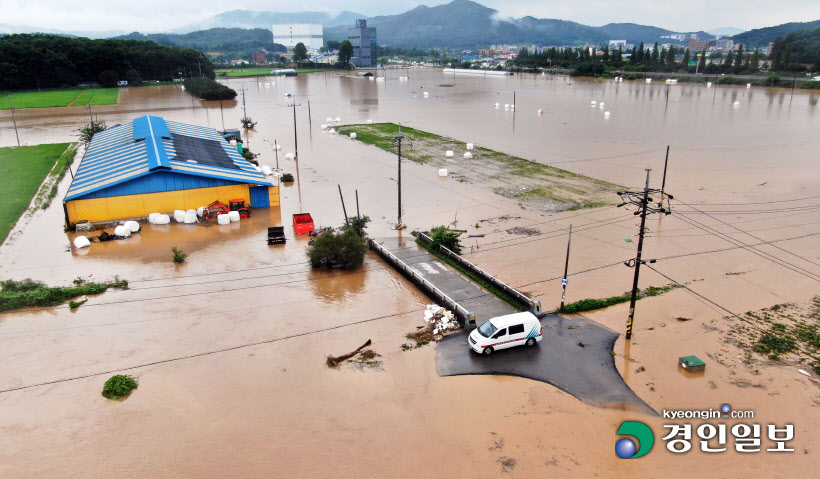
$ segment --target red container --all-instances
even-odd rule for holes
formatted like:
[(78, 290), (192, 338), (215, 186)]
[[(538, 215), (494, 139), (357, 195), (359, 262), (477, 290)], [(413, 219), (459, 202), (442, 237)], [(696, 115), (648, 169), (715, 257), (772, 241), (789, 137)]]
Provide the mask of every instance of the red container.
[(293, 215), (293, 225), (295, 234), (307, 234), (315, 229), (314, 221), (309, 213), (300, 213)]

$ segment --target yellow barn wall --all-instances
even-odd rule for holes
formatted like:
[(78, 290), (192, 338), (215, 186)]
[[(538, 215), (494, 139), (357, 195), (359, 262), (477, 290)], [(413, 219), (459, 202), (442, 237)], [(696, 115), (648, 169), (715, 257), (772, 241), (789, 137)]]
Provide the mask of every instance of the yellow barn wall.
[[(69, 222), (74, 223), (83, 220), (94, 222), (110, 221), (131, 218), (147, 217), (151, 212), (171, 213), (175, 210), (195, 209), (201, 206), (205, 206), (217, 200), (227, 204), (230, 199), (241, 198), (249, 199), (249, 185), (244, 184), (195, 189), (91, 199), (75, 200), (65, 203)], [(276, 205), (280, 204), (277, 188), (276, 199)]]
[(280, 201), (279, 186), (269, 187), (269, 197), (270, 207), (280, 206)]

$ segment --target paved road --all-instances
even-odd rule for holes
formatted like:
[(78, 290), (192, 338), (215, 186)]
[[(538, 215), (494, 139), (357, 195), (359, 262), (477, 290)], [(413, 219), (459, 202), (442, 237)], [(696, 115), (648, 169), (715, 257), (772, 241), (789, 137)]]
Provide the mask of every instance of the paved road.
[(616, 369), (614, 359), (610, 352), (619, 334), (583, 317), (568, 319), (552, 313), (541, 319), (543, 338), (536, 346), (529, 348), (523, 346), (497, 351), (488, 357), (471, 352), (467, 344), (467, 332), (460, 332), (444, 338), (436, 347), (436, 364), (438, 375), (445, 376), (478, 374), (519, 376), (548, 383), (568, 393), (585, 402), (598, 406), (633, 410), (656, 415), (655, 411), (631, 390)]
[(488, 293), (485, 289), (461, 274), (416, 244), (414, 238), (408, 235), (400, 244), (398, 238), (379, 239), (379, 243), (446, 294), (465, 308), (476, 315), (476, 325), (480, 326), (483, 322), (493, 317), (519, 312), (511, 306), (494, 295)]

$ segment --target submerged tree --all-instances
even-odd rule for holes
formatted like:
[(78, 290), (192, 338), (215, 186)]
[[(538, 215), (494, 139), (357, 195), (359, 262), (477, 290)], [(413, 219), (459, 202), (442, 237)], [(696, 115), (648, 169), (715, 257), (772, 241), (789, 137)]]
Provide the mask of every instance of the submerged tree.
[(94, 136), (97, 132), (104, 131), (107, 127), (105, 121), (91, 121), (88, 125), (78, 130), (79, 134), (79, 139), (82, 144), (86, 147), (90, 143)]

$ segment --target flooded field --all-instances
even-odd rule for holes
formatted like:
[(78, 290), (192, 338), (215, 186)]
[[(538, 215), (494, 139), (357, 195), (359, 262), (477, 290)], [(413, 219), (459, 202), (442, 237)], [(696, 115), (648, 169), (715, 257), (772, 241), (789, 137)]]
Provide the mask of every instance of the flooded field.
[[(728, 338), (739, 320), (729, 316), (785, 303), (806, 303), (820, 293), (820, 190), (818, 94), (787, 90), (603, 81), (528, 75), (495, 78), (445, 77), (437, 70), (388, 71), (384, 81), (321, 73), (292, 78), (230, 79), (231, 88), (245, 90), (248, 115), (259, 123), (247, 140), (262, 164), (275, 166), (274, 141), (283, 146), (277, 161), (298, 180), (282, 188), (282, 207), (255, 210), (251, 219), (227, 226), (149, 225), (132, 238), (71, 252), (72, 234), (63, 234), (61, 201), (71, 179), (67, 176), (51, 208), (24, 218), (0, 250), (0, 277), (68, 284), (77, 277), (105, 280), (117, 275), (130, 281), (129, 290), (105, 292), (74, 311), (64, 307), (0, 314), (0, 477), (104, 477), (115, 467), (129, 477), (398, 477), (495, 476), (620, 477), (652, 470), (655, 477), (811, 476), (817, 462), (820, 394), (816, 375), (805, 365), (750, 358)], [(358, 190), (360, 211), (373, 219), (368, 235), (379, 239), (448, 223), (481, 237), (464, 239), (467, 258), (552, 307), (559, 303), (568, 226), (573, 225), (568, 301), (620, 295), (631, 288), (633, 270), (622, 264), (635, 255), (638, 217), (614, 206), (553, 214), (522, 205), (485, 185), (438, 177), (436, 167), (406, 162), (401, 166), (405, 232), (392, 230), (397, 214), (396, 156), (319, 128), (338, 116), (342, 123), (395, 122), (635, 189), (642, 188), (649, 167), (652, 187), (660, 188), (666, 145), (671, 145), (666, 190), (674, 195), (672, 216), (648, 218), (643, 258), (659, 260), (641, 271), (640, 287), (683, 283), (687, 286), (637, 303), (633, 341), (615, 343), (615, 360), (626, 382), (654, 409), (753, 409), (767, 448), (765, 424), (795, 424), (794, 453), (737, 452), (701, 453), (694, 437), (691, 453), (670, 454), (659, 436), (670, 419), (590, 406), (546, 384), (513, 377), (477, 376), (439, 378), (435, 371), (433, 345), (403, 352), (404, 335), (420, 326), (427, 299), (374, 255), (354, 272), (311, 272), (304, 253), (308, 238), (292, 236), (291, 214), (310, 211), (318, 225), (339, 226), (344, 220), (337, 185), (342, 187), (349, 216), (353, 214)], [(123, 88), (119, 105), (94, 108), (93, 113), (110, 126), (147, 114), (218, 129), (239, 128), (242, 102), (200, 102), (176, 86)], [(25, 144), (70, 141), (89, 116), (84, 107), (17, 111), (20, 140)], [(645, 458), (624, 462), (613, 453), (617, 427), (625, 420), (645, 421), (656, 432), (655, 449)], [(326, 368), (325, 357), (350, 352), (369, 338), (383, 363), (380, 369)], [(140, 387), (122, 404), (99, 396), (105, 379), (121, 371), (138, 377)], [(617, 332), (623, 332), (628, 306), (624, 303), (586, 316)], [(704, 375), (689, 376), (678, 369), (677, 357), (695, 355), (708, 363)], [(0, 147), (17, 144), (9, 113), (0, 112)], [(266, 227), (284, 223), (288, 244), (267, 246)], [(283, 156), (294, 151), (294, 100), (298, 133), (299, 165)], [(172, 245), (189, 254), (186, 264), (171, 263)], [(450, 170), (457, 172), (462, 158), (454, 158)]]

